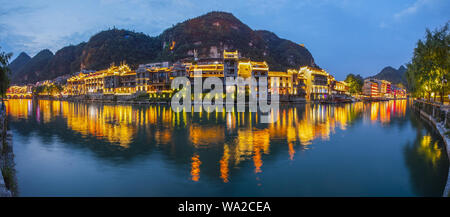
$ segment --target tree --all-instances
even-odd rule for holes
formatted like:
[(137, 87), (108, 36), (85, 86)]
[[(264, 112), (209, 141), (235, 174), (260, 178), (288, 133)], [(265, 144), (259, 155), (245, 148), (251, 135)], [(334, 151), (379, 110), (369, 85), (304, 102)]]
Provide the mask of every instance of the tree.
[(9, 86), (10, 80), (9, 81), (10, 69), (8, 68), (9, 62), (10, 57), (11, 59), (12, 53), (6, 53), (2, 51), (0, 46), (0, 97), (2, 98), (2, 102), (3, 102), (3, 98), (6, 94), (7, 90)]
[(62, 90), (63, 92), (63, 88), (61, 85), (53, 84), (47, 84), (43, 85), (37, 86), (33, 88), (33, 94), (36, 95), (45, 95), (50, 96), (50, 95), (54, 96), (57, 95), (61, 95)]
[(362, 88), (364, 83), (363, 79), (360, 75), (348, 74), (345, 80), (345, 81), (349, 86), (349, 92), (352, 94), (358, 94), (362, 92)]
[(444, 101), (444, 95), (448, 93), (449, 85), (448, 81), (450, 68), (450, 38), (449, 23), (446, 23), (442, 28), (432, 31), (428, 29), (426, 30), (425, 41), (419, 40), (415, 49), (411, 63), (409, 63), (406, 75), (408, 83), (408, 86), (415, 96), (421, 96), (430, 100), (433, 95), (435, 100), (438, 93), (442, 104)]
[(399, 83), (395, 85), (398, 86), (396, 87), (403, 89), (405, 89), (405, 86), (401, 83)]

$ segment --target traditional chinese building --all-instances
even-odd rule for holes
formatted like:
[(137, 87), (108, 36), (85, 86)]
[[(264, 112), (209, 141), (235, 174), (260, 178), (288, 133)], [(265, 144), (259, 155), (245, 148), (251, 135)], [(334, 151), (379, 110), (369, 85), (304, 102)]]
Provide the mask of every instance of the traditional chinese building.
[(294, 94), (293, 81), (293, 75), (291, 71), (287, 72), (273, 71), (269, 71), (268, 76), (269, 76), (268, 87), (269, 90), (272, 94), (275, 90), (274, 87), (278, 87), (278, 93), (281, 95), (290, 95)]
[[(171, 81), (175, 78), (180, 76), (189, 78), (192, 86), (195, 77), (209, 78), (213, 77), (221, 79), (226, 87), (226, 77), (230, 77), (235, 78), (239, 76), (245, 79), (251, 77), (258, 79), (262, 77), (267, 78), (269, 93), (274, 93), (276, 85), (281, 96), (292, 96), (304, 98), (308, 100), (321, 100), (325, 99), (332, 94), (348, 94), (348, 87), (345, 82), (336, 81), (331, 75), (324, 70), (318, 68), (306, 66), (302, 67), (298, 70), (292, 69), (285, 71), (269, 71), (269, 65), (264, 61), (260, 62), (247, 59), (241, 58), (238, 51), (228, 51), (224, 50), (222, 58), (211, 58), (179, 61), (171, 65), (167, 62), (162, 62), (143, 64), (139, 65), (136, 71), (130, 69), (129, 65), (123, 64), (116, 66), (113, 65), (107, 69), (93, 72), (83, 72), (69, 78), (65, 89), (66, 95), (99, 94), (112, 94), (127, 95), (141, 92), (146, 93), (171, 92)], [(390, 86), (383, 87), (388, 90)], [(234, 86), (229, 89), (235, 90)], [(247, 85), (246, 90), (250, 89)]]
[(300, 68), (299, 73), (303, 75), (305, 79), (305, 83), (306, 87), (305, 89), (306, 95), (306, 99), (315, 101), (316, 100), (321, 100), (326, 99), (329, 95), (329, 83), (328, 79), (329, 75), (325, 70), (320, 69), (307, 66), (305, 66)]
[(71, 77), (67, 79), (67, 83), (65, 89), (65, 93), (68, 95), (100, 94), (132, 94), (136, 92), (136, 72), (132, 71), (127, 64), (121, 64), (120, 66), (116, 66), (112, 65), (109, 69), (103, 70), (87, 73), (81, 72), (76, 75)]

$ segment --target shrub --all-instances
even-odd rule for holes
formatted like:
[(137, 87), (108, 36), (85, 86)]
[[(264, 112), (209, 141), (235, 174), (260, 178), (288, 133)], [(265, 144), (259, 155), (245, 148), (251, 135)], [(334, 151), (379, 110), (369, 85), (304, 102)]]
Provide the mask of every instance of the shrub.
[(4, 166), (1, 170), (4, 180), (5, 184), (7, 189), (12, 190), (10, 191), (15, 192), (16, 188), (16, 184), (14, 178), (14, 172), (16, 172), (12, 168), (8, 166)]

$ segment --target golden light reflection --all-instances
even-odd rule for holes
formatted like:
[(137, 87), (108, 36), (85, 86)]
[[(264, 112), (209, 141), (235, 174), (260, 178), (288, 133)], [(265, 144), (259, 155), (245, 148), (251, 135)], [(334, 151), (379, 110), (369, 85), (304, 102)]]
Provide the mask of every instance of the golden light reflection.
[(63, 108), (62, 116), (67, 120), (68, 127), (73, 130), (80, 133), (84, 136), (93, 136), (100, 139), (104, 139), (111, 143), (119, 145), (124, 148), (128, 148), (136, 131), (136, 127), (134, 127), (137, 113), (133, 111), (131, 106), (115, 106), (107, 105), (101, 106), (82, 104), (78, 104), (66, 102), (62, 102)]
[(442, 152), (440, 148), (438, 146), (438, 141), (432, 142), (432, 139), (430, 135), (424, 135), (421, 141), (419, 149), (416, 151), (422, 155), (428, 160), (432, 163), (433, 167), (437, 167), (437, 163), (441, 156)]
[(192, 163), (191, 164), (191, 179), (196, 182), (199, 181), (200, 175), (200, 166), (202, 162), (200, 161), (199, 156), (198, 154), (194, 154), (191, 159)]
[(169, 144), (172, 139), (172, 135), (173, 137), (172, 131), (168, 129), (163, 129), (165, 130), (156, 130), (154, 134), (155, 139), (157, 143), (157, 145), (162, 144)]
[(288, 144), (289, 148), (289, 160), (293, 161), (292, 160), (294, 159), (295, 151), (294, 146), (293, 148), (293, 143), (290, 143)]
[(5, 105), (6, 111), (13, 119), (17, 119), (26, 118), (30, 116), (32, 112), (32, 102), (31, 100), (23, 99), (19, 99), (17, 100), (10, 100), (6, 101)]
[(220, 177), (223, 181), (224, 183), (228, 183), (229, 181), (229, 167), (230, 151), (229, 147), (226, 143), (224, 146), (224, 151), (222, 159), (220, 161)]
[(285, 120), (270, 125), (269, 130), (271, 138), (281, 139), (281, 140), (285, 139), (288, 144), (298, 142), (304, 146), (310, 145), (312, 141), (319, 138), (323, 140), (329, 140), (332, 133), (335, 133), (336, 127), (342, 130), (346, 129), (349, 122), (353, 121), (355, 113), (362, 113), (363, 107), (358, 102), (352, 106), (348, 104), (343, 106), (306, 105), (305, 106), (305, 111), (302, 118), (299, 118), (295, 108), (279, 113), (278, 119)]
[[(347, 130), (355, 120), (362, 119), (371, 122), (389, 123), (395, 117), (405, 116), (407, 104), (406, 100), (366, 103), (360, 102), (351, 104), (333, 105), (309, 104), (284, 108), (270, 114), (272, 118), (276, 118), (280, 121), (271, 124), (261, 125), (258, 121), (260, 117), (253, 113), (224, 112), (220, 114), (176, 113), (170, 107), (153, 105), (144, 107), (134, 107), (130, 105), (102, 105), (44, 100), (35, 101), (23, 99), (14, 99), (6, 102), (6, 107), (9, 117), (15, 119), (34, 118), (39, 123), (47, 123), (53, 121), (58, 116), (62, 117), (66, 124), (67, 128), (79, 133), (84, 137), (94, 137), (124, 148), (129, 148), (140, 128), (145, 134), (147, 141), (156, 143), (156, 146), (170, 144), (171, 153), (176, 153), (177, 145), (184, 145), (178, 141), (185, 141), (195, 154), (197, 149), (219, 148), (219, 152), (223, 152), (215, 161), (215, 166), (221, 180), (225, 183), (230, 182), (230, 168), (238, 167), (240, 163), (245, 161), (253, 163), (254, 173), (258, 174), (264, 172), (263, 163), (264, 155), (269, 155), (272, 148), (280, 144), (286, 152), (289, 160), (294, 161), (296, 152), (308, 150), (315, 140), (329, 140), (337, 131)], [(434, 164), (441, 154), (435, 143), (431, 145), (429, 137), (424, 137), (420, 151), (431, 160)], [(201, 163), (198, 153), (185, 158), (191, 163), (191, 175), (193, 181), (199, 181)], [(174, 129), (180, 130), (184, 134), (178, 134)]]
[(379, 121), (382, 123), (388, 123), (391, 121), (391, 117), (400, 117), (405, 115), (406, 111), (407, 104), (406, 100), (390, 100), (392, 101), (382, 102), (373, 102), (369, 104), (370, 108), (370, 118), (371, 122), (374, 122)]
[(207, 147), (213, 144), (217, 144), (223, 142), (225, 139), (225, 134), (224, 127), (220, 126), (221, 125), (207, 126), (203, 126), (196, 124), (191, 124), (189, 130), (190, 134), (189, 138), (191, 142), (196, 148)]

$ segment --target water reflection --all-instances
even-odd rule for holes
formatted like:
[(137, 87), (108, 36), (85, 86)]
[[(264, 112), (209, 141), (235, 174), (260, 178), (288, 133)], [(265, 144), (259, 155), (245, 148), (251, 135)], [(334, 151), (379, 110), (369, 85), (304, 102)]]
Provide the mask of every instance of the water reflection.
[[(85, 147), (92, 150), (101, 159), (117, 164), (127, 163), (138, 156), (144, 156), (156, 150), (166, 154), (177, 165), (190, 167), (189, 179), (194, 182), (202, 181), (206, 177), (219, 180), (223, 183), (233, 183), (233, 173), (239, 173), (241, 168), (247, 168), (251, 164), (252, 172), (256, 177), (258, 184), (265, 170), (266, 163), (281, 155), (289, 162), (295, 162), (299, 154), (313, 148), (317, 142), (332, 142), (337, 133), (346, 131), (355, 125), (365, 126), (369, 132), (374, 126), (389, 127), (393, 124), (404, 126), (407, 122), (407, 101), (403, 100), (383, 102), (346, 104), (342, 105), (304, 105), (283, 107), (271, 116), (278, 116), (279, 121), (271, 124), (259, 124), (260, 114), (256, 113), (218, 112), (209, 113), (205, 111), (198, 113), (176, 113), (166, 106), (107, 105), (78, 103), (64, 101), (32, 100), (9, 100), (7, 104), (7, 111), (13, 126), (23, 137), (40, 136), (47, 140), (56, 136), (72, 148)], [(444, 163), (447, 158), (438, 140), (429, 134), (423, 135), (419, 132), (415, 141), (411, 146), (404, 138), (403, 143), (407, 143), (405, 150), (406, 164), (414, 163), (436, 167), (434, 174), (443, 174), (449, 162)], [(441, 175), (428, 182), (444, 179)], [(414, 171), (416, 167), (412, 166), (409, 170)], [(364, 136), (355, 135), (364, 140)], [(418, 192), (419, 196), (427, 192)], [(438, 188), (431, 192), (436, 193)]]
[(411, 115), (410, 119), (412, 123), (416, 128), (417, 133), (414, 142), (407, 144), (404, 149), (406, 164), (410, 171), (411, 180), (413, 180), (413, 188), (417, 195), (426, 196), (443, 196), (436, 193), (443, 192), (446, 182), (439, 182), (432, 185), (428, 184), (434, 181), (432, 180), (447, 180), (447, 172), (449, 167), (448, 162), (448, 157), (445, 152), (445, 148), (442, 147), (442, 141), (434, 139), (436, 136), (431, 133), (432, 131), (431, 127), (419, 120), (417, 116)]

